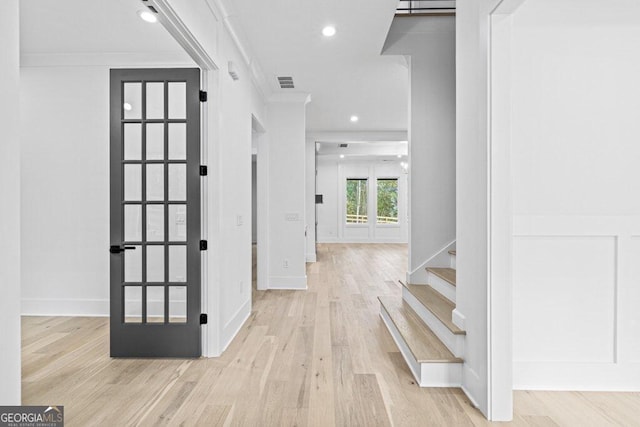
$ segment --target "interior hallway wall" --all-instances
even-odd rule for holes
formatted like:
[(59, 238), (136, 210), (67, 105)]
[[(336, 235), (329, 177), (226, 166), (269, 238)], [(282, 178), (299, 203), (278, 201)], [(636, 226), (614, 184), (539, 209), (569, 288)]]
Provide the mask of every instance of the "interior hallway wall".
[(109, 106), (108, 67), (22, 67), (21, 103), (22, 167), (21, 171), (23, 220), (22, 225), (23, 261), (22, 314), (53, 315), (108, 315), (109, 309)]
[(0, 405), (21, 405), (21, 368), (20, 275), (21, 253), (20, 228), (21, 219), (20, 196), (20, 155), (19, 110), (17, 106), (19, 102), (19, 12), (17, 0), (3, 0), (0, 4), (0, 76), (0, 127), (2, 131), (2, 139), (0, 143), (0, 198), (2, 205), (0, 212), (0, 235), (2, 240), (0, 247), (0, 286), (2, 290), (0, 301), (0, 396)]
[[(407, 197), (408, 193), (407, 174), (401, 167), (401, 161), (352, 160), (348, 161), (329, 157), (318, 158), (317, 177), (318, 194), (323, 194), (323, 203), (317, 205), (318, 237), (318, 243), (345, 243), (349, 242), (370, 243), (406, 243), (408, 226)], [(368, 178), (368, 210), (370, 220), (368, 224), (346, 224), (346, 198), (345, 191), (347, 178)], [(375, 220), (376, 216), (376, 182), (377, 178), (398, 178), (398, 224), (377, 224)]]
[(384, 54), (407, 55), (411, 87), (410, 91), (409, 150), (409, 261), (407, 280), (412, 283), (427, 283), (427, 274), (425, 268), (431, 259), (442, 252), (456, 240), (456, 138), (455, 33), (455, 18), (448, 16), (400, 17), (394, 19), (383, 50)]
[(640, 3), (621, 0), (610, 0), (606, 4), (593, 0), (540, 0), (526, 2), (512, 17), (511, 56), (511, 153), (513, 220), (513, 331), (514, 387), (528, 389), (640, 390), (640, 215), (640, 50)]
[(109, 82), (109, 66), (42, 67), (28, 66), (20, 69), (21, 82), (20, 97), (22, 152), (21, 176), (22, 188), (22, 313), (36, 315), (76, 315), (107, 316), (109, 312)]

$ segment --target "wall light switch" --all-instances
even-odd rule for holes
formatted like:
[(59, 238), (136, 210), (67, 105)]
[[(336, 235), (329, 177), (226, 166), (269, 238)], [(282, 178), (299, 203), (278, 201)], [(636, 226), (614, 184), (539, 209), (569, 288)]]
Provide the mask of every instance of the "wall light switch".
[(285, 221), (290, 222), (295, 222), (300, 220), (300, 217), (298, 213), (285, 213)]

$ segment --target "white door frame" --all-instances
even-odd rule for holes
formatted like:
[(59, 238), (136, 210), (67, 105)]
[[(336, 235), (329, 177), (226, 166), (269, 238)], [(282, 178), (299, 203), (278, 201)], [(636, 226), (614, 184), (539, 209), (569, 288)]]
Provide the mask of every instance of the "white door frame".
[[(208, 92), (209, 101), (202, 104), (201, 137), (201, 163), (208, 166), (208, 178), (202, 181), (202, 204), (201, 221), (202, 239), (216, 241), (220, 231), (220, 205), (213, 195), (218, 194), (212, 186), (220, 182), (220, 157), (217, 152), (218, 148), (216, 144), (210, 145), (208, 141), (216, 141), (215, 135), (219, 128), (217, 121), (219, 105), (218, 61), (211, 57), (182, 21), (170, 5), (168, 0), (151, 0), (147, 2), (158, 11), (158, 20), (187, 53), (202, 71), (201, 76), (201, 90)], [(211, 244), (208, 250), (202, 253), (202, 313), (209, 313), (208, 323), (202, 326), (202, 352), (204, 357), (220, 356), (220, 318), (214, 314), (220, 312), (219, 301), (219, 279), (218, 275), (220, 263), (219, 252)]]
[(256, 223), (257, 229), (257, 269), (256, 286), (258, 290), (267, 290), (268, 286), (269, 228), (269, 162), (268, 158), (269, 154), (268, 140), (265, 134), (265, 129), (261, 122), (254, 116), (252, 116), (252, 127), (257, 139), (256, 171), (257, 189), (257, 204), (256, 211), (257, 219)]
[(488, 292), (487, 296), (488, 332), (488, 419), (497, 421), (511, 420), (513, 416), (513, 405), (512, 304), (512, 221), (513, 215), (511, 195), (511, 154), (510, 83), (511, 23), (513, 14), (527, 0), (500, 0), (489, 14), (488, 67), (488, 157), (489, 165), (488, 188), (489, 211), (488, 238)]

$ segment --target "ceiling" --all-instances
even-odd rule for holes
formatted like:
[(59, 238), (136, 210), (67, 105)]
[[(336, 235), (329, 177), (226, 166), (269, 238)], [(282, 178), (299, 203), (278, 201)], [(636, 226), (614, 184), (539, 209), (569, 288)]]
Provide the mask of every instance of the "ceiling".
[(20, 33), (22, 54), (79, 54), (112, 53), (133, 53), (138, 52), (153, 53), (186, 54), (178, 44), (159, 23), (153, 24), (146, 23), (139, 18), (137, 11), (145, 8), (137, 0), (20, 0)]
[[(252, 56), (262, 68), (273, 92), (306, 92), (311, 94), (311, 103), (307, 105), (307, 129), (311, 131), (371, 131), (406, 130), (408, 121), (408, 71), (403, 57), (381, 56), (380, 52), (393, 17), (398, 0), (277, 0), (273, 1), (255, 0), (232, 1), (224, 0), (232, 22)], [(161, 25), (144, 23), (135, 13), (144, 7), (138, 0), (20, 0), (21, 54), (65, 54), (128, 53), (143, 52), (150, 54), (182, 55), (189, 62), (187, 55)], [(296, 89), (280, 89), (276, 76), (292, 76)], [(326, 38), (320, 32), (328, 24), (335, 25), (337, 32), (334, 37)], [(353, 124), (348, 118), (356, 114), (360, 120)]]
[[(381, 56), (380, 52), (394, 15), (398, 0), (321, 0), (275, 1), (253, 0), (234, 1), (226, 0), (227, 9), (252, 54), (257, 60), (274, 92), (311, 92), (311, 102), (307, 107), (307, 129), (311, 131), (361, 131), (406, 130), (408, 121), (408, 71), (403, 57)], [(296, 89), (280, 89), (276, 76), (292, 76)], [(337, 31), (335, 36), (329, 38), (322, 36), (321, 31), (327, 25), (334, 25)], [(353, 124), (349, 119), (356, 114), (360, 120)]]
[(371, 160), (369, 159), (392, 161), (406, 161), (408, 153), (408, 145), (407, 141), (386, 141), (364, 142), (365, 141), (343, 143), (318, 141), (316, 145), (316, 151), (319, 158), (341, 158), (345, 160)]

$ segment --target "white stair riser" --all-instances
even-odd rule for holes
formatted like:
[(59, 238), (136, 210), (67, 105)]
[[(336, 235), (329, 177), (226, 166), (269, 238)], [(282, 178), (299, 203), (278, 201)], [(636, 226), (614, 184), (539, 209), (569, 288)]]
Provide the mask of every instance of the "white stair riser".
[(452, 254), (448, 254), (450, 255), (450, 268), (455, 269), (456, 269), (456, 255)]
[(434, 274), (429, 271), (427, 276), (428, 284), (437, 291), (452, 302), (456, 303), (456, 287), (451, 284), (445, 280)]
[(430, 311), (407, 289), (403, 287), (403, 298), (419, 316), (422, 320), (456, 357), (462, 357), (464, 350), (464, 335), (457, 335), (452, 332)]
[(460, 387), (462, 382), (461, 380), (462, 374), (462, 363), (426, 363), (422, 365), (422, 377), (419, 383), (421, 387)]
[(389, 317), (385, 309), (381, 305), (380, 310), (380, 315), (407, 364), (420, 387), (460, 387), (461, 381), (462, 363), (420, 363), (416, 361), (393, 322)]

